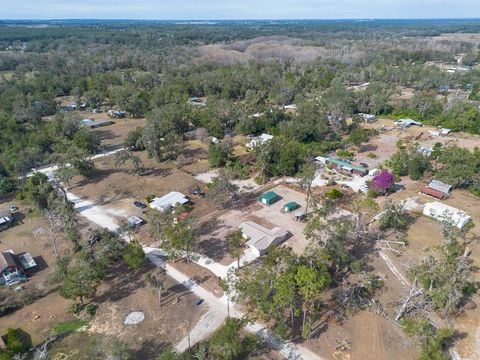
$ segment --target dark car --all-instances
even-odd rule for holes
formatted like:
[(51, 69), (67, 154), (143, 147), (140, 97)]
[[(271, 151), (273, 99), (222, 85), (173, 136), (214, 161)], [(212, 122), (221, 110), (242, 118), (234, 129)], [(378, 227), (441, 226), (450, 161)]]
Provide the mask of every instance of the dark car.
[(134, 206), (138, 208), (143, 209), (147, 208), (147, 205), (144, 203), (139, 201), (135, 201), (133, 204), (134, 204)]
[(204, 301), (204, 299), (200, 298), (196, 298), (198, 299), (195, 299), (194, 303), (196, 306), (200, 306)]

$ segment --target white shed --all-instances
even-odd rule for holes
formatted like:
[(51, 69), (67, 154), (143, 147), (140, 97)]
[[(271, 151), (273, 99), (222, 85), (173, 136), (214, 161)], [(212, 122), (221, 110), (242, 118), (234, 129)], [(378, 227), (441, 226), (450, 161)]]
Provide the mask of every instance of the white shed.
[(448, 205), (438, 202), (430, 202), (432, 203), (427, 203), (424, 207), (423, 213), (424, 215), (435, 219), (441, 221), (445, 221), (458, 228), (461, 229), (467, 224), (471, 221), (471, 216), (464, 211)]
[(189, 200), (186, 196), (179, 192), (174, 191), (167, 194), (160, 198), (157, 197), (152, 200), (149, 205), (152, 208), (163, 212), (168, 210), (177, 205), (183, 205), (189, 202)]

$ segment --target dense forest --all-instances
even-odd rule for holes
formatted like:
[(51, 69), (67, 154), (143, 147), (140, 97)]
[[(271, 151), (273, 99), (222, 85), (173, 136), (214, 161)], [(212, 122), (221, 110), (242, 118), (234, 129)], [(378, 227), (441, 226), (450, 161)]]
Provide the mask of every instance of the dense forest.
[[(15, 188), (15, 179), (32, 169), (48, 163), (67, 148), (77, 155), (87, 156), (101, 150), (94, 134), (82, 128), (67, 114), (58, 114), (58, 97), (69, 95), (91, 108), (103, 107), (125, 111), (133, 117), (147, 117), (151, 129), (161, 138), (170, 133), (172, 141), (181, 141), (187, 131), (199, 128), (206, 129), (208, 135), (221, 138), (225, 135), (275, 133), (289, 143), (289, 154), (283, 154), (281, 149), (269, 156), (271, 164), (276, 158), (289, 157), (290, 164), (268, 166), (269, 175), (291, 174), (297, 171), (300, 157), (342, 146), (341, 135), (353, 130), (344, 120), (359, 112), (395, 117), (410, 116), (424, 122), (448, 127), (456, 131), (480, 133), (478, 105), (480, 82), (480, 70), (444, 72), (434, 62), (470, 67), (479, 61), (479, 50), (473, 42), (434, 38), (444, 32), (469, 33), (480, 30), (479, 21), (451, 21), (443, 22), (427, 21), (357, 21), (253, 22), (248, 27), (242, 22), (224, 22), (193, 25), (164, 22), (139, 22), (125, 23), (95, 21), (2, 23), (0, 34), (0, 61), (1, 191), (5, 193)], [(191, 96), (208, 98), (208, 107), (188, 106), (187, 101)], [(414, 95), (410, 99), (397, 100), (398, 91), (401, 87), (411, 89)], [(464, 99), (438, 96), (450, 89), (466, 94)], [(297, 104), (298, 112), (294, 115), (279, 110), (283, 105)], [(364, 88), (359, 92), (354, 87), (362, 84)], [(458, 53), (464, 54), (461, 59), (455, 58)]]

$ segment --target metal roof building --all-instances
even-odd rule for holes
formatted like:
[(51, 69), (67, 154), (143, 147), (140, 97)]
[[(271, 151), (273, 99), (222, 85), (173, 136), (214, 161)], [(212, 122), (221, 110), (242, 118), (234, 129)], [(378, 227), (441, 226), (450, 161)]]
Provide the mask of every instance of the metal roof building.
[(428, 185), (428, 187), (441, 192), (445, 194), (447, 194), (451, 191), (452, 187), (452, 185), (447, 184), (437, 180), (432, 180)]
[(461, 229), (467, 224), (471, 221), (471, 216), (464, 211), (448, 205), (438, 202), (433, 202), (425, 205), (423, 212), (424, 215), (435, 219), (441, 221), (445, 221), (458, 228)]
[(179, 192), (171, 192), (160, 198), (157, 197), (152, 200), (149, 205), (152, 208), (163, 212), (168, 210), (177, 205), (183, 205), (189, 202), (189, 200), (186, 196)]

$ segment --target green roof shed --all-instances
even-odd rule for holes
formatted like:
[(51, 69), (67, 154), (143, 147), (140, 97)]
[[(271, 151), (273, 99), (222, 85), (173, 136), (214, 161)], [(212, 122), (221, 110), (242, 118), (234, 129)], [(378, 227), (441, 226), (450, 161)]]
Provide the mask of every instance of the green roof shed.
[(269, 191), (262, 194), (258, 199), (259, 202), (266, 205), (270, 205), (274, 203), (278, 200), (279, 200), (279, 196), (274, 192), (273, 191)]
[(291, 212), (299, 208), (300, 208), (300, 204), (297, 203), (293, 201), (284, 205), (284, 211), (289, 212)]

